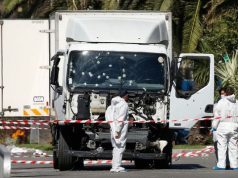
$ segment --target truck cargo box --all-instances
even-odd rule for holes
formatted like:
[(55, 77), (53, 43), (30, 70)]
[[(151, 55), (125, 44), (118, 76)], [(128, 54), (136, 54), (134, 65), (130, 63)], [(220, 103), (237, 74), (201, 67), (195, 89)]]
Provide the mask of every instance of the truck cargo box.
[[(20, 117), (24, 116), (28, 117), (37, 116), (49, 116), (49, 110), (48, 106), (49, 100), (49, 37), (48, 33), (42, 33), (41, 30), (48, 29), (48, 20), (3, 20), (2, 28), (0, 39), (2, 42), (0, 45), (1, 48), (0, 53), (2, 56), (2, 67), (0, 70), (2, 74), (1, 82), (4, 86), (3, 93), (0, 97), (3, 102), (4, 117)], [(9, 112), (12, 108), (15, 111)], [(0, 103), (0, 104), (2, 108), (2, 103)]]

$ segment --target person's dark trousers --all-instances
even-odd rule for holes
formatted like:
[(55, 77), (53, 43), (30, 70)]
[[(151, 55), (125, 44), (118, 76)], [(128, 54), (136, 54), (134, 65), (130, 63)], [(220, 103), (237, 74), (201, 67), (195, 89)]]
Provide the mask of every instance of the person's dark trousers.
[(215, 153), (216, 161), (218, 161), (218, 148), (217, 147), (218, 141), (215, 141), (214, 144)]

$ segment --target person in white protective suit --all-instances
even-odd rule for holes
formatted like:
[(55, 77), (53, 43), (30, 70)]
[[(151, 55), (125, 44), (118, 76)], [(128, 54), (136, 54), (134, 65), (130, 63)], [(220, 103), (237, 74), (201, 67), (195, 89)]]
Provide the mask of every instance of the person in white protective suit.
[(128, 127), (128, 123), (127, 123), (123, 121), (127, 121), (128, 115), (128, 103), (127, 105), (128, 98), (128, 94), (126, 91), (122, 91), (119, 95), (111, 99), (111, 104), (107, 109), (105, 115), (107, 121), (112, 121), (114, 122), (110, 122), (111, 132), (111, 141), (113, 149), (112, 158), (113, 156), (112, 163), (112, 167), (110, 171), (113, 172), (126, 172), (125, 168), (121, 167), (121, 165), (123, 153), (125, 151), (127, 136)]
[(216, 119), (212, 122), (212, 126), (213, 130), (216, 130), (218, 153), (218, 158), (217, 165), (212, 168), (215, 170), (224, 170), (226, 169), (227, 157), (227, 151), (228, 149), (228, 154), (230, 165), (230, 169), (234, 170), (238, 170), (238, 116), (238, 104), (235, 97), (233, 88), (227, 87), (225, 90), (226, 96), (220, 100), (217, 104), (214, 109), (214, 117), (220, 119)]
[[(217, 142), (217, 138), (216, 133), (217, 131), (212, 128), (211, 130), (211, 134), (213, 137), (214, 146), (215, 152), (216, 160), (218, 160), (218, 156), (217, 153), (218, 155)], [(223, 87), (219, 89), (219, 100), (218, 98), (217, 102), (221, 99), (225, 97), (226, 95), (225, 91), (226, 89), (227, 88)], [(229, 167), (229, 162), (228, 153), (227, 155), (227, 163), (226, 167)], [(217, 103), (215, 103), (214, 105), (214, 109), (216, 107)], [(217, 120), (213, 121), (216, 122), (216, 121)]]

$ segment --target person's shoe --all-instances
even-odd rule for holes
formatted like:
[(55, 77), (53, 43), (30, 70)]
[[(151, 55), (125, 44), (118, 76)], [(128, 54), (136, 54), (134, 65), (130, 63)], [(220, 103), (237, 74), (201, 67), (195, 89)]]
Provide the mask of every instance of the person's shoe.
[(117, 167), (119, 168), (113, 168), (109, 171), (112, 172), (127, 172), (127, 170), (126, 169), (122, 167)]
[(116, 172), (116, 169), (112, 168), (111, 167), (110, 172)]
[(226, 170), (226, 168), (222, 168), (215, 166), (211, 169), (216, 170)]
[(116, 170), (118, 170), (118, 172), (127, 172), (127, 171), (124, 167), (120, 167)]

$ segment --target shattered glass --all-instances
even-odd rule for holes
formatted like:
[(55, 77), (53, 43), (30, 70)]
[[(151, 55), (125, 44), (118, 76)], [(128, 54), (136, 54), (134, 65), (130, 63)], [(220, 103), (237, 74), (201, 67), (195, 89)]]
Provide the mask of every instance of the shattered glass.
[(118, 89), (122, 86), (124, 89), (135, 90), (139, 90), (143, 89), (150, 90), (163, 90), (165, 86), (165, 75), (167, 66), (166, 61), (166, 56), (162, 54), (154, 53), (125, 52), (103, 51), (71, 51), (69, 58), (68, 68), (67, 75), (67, 84), (69, 88), (74, 89), (87, 88), (94, 89), (92, 88), (103, 89)]

